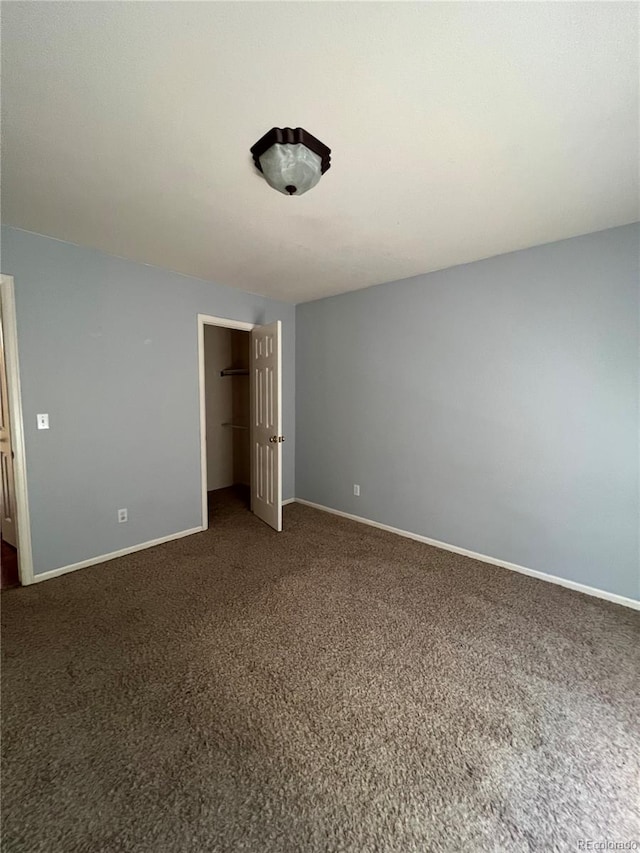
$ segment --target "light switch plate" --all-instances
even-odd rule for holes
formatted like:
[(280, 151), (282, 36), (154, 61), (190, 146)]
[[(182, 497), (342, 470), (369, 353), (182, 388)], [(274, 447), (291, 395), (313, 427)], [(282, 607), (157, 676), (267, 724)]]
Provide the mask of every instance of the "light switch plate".
[(49, 414), (37, 414), (37, 428), (40, 430), (49, 429)]

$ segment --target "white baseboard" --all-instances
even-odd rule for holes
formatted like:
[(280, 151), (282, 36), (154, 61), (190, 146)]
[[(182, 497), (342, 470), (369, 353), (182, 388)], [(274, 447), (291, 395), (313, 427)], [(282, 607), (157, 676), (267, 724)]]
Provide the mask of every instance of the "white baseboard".
[(81, 569), (118, 558), (139, 551), (159, 545), (191, 535), (202, 531), (206, 529), (201, 526), (185, 530), (163, 537), (132, 546), (113, 552), (95, 557), (73, 564), (65, 566), (46, 572), (34, 575), (32, 583), (36, 583), (50, 579)]
[[(200, 526), (173, 534), (103, 555), (92, 558), (73, 564), (65, 566), (43, 573), (35, 574), (31, 583), (36, 583), (54, 578), (77, 570), (95, 565), (142, 550), (153, 547), (206, 530), (204, 526)], [(296, 502), (294, 497), (282, 502), (283, 506)]]
[(588, 595), (606, 600), (636, 610), (640, 610), (640, 601), (609, 592), (556, 576), (498, 559), (394, 527), (302, 499), (297, 498), (295, 502), (329, 513), (380, 529), (448, 551), (526, 575), (531, 577), (565, 587)]

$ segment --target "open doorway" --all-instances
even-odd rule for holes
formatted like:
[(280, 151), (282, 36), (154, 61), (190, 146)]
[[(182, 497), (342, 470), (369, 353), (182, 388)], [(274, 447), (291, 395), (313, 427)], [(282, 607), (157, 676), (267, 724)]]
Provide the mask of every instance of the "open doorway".
[[(277, 532), (282, 531), (282, 444), (286, 438), (282, 433), (282, 338), (281, 321), (258, 325), (198, 313), (198, 342), (200, 413), (202, 528), (209, 529), (211, 503), (213, 521), (215, 517), (216, 494), (222, 487), (246, 494), (246, 481), (250, 482), (248, 509)], [(208, 383), (205, 359), (205, 335), (210, 327), (244, 334), (206, 338), (211, 355)], [(222, 470), (224, 478), (216, 479)]]
[(16, 513), (15, 486), (13, 467), (12, 433), (10, 421), (8, 387), (8, 379), (6, 367), (3, 313), (3, 299), (0, 299), (0, 590), (19, 585), (18, 552)]
[(0, 578), (0, 587), (4, 589), (21, 584), (25, 585), (33, 582), (33, 572), (26, 476), (25, 454), (16, 323), (14, 283), (12, 276), (0, 275)]
[(251, 477), (250, 454), (250, 400), (249, 367), (251, 335), (247, 331), (206, 324), (204, 332), (207, 490), (208, 515), (210, 524), (230, 513), (242, 510), (250, 511), (251, 503), (250, 493)]

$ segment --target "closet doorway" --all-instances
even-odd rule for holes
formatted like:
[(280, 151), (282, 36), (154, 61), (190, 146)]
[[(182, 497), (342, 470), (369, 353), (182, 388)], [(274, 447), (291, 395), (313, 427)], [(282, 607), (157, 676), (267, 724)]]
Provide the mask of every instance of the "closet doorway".
[(33, 582), (33, 570), (26, 474), (25, 448), (17, 338), (14, 279), (10, 276), (0, 274), (0, 576), (0, 587), (5, 588), (19, 584), (26, 585)]
[(204, 331), (205, 391), (208, 509), (210, 521), (215, 523), (215, 518), (229, 506), (243, 505), (249, 512), (251, 479), (249, 430), (250, 410), (249, 375), (250, 332), (206, 324)]
[(205, 530), (230, 510), (236, 511), (243, 506), (277, 531), (282, 530), (282, 444), (285, 440), (281, 432), (281, 321), (262, 326), (198, 314), (202, 513), (202, 525)]

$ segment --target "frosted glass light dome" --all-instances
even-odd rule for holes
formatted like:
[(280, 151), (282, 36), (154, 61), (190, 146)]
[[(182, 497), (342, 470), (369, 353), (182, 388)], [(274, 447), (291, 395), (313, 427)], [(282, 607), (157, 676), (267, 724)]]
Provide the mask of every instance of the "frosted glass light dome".
[(263, 154), (259, 159), (263, 174), (269, 185), (283, 194), (292, 195), (300, 195), (312, 188), (318, 183), (322, 174), (321, 167), (321, 158), (303, 144), (280, 144), (276, 143)]
[(330, 149), (302, 128), (278, 128), (274, 127), (250, 148), (255, 164), (271, 187), (286, 195), (300, 195), (312, 188), (319, 182), (320, 178), (330, 167)]

